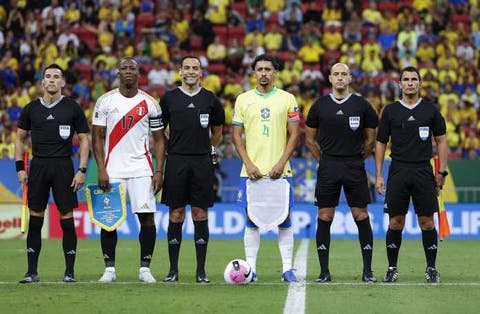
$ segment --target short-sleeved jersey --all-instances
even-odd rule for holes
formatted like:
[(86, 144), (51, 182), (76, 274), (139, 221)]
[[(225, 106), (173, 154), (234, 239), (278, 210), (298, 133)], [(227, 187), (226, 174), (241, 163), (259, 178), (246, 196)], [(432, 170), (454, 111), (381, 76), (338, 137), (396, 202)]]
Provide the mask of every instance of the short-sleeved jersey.
[(169, 126), (169, 137), (167, 151), (169, 155), (177, 154), (180, 155), (206, 155), (211, 153), (210, 134), (210, 126), (222, 126), (225, 122), (225, 112), (218, 98), (211, 92), (202, 88), (192, 94), (179, 87), (171, 91), (166, 92), (162, 98), (160, 104), (162, 111), (162, 120), (165, 127)]
[(32, 147), (32, 152), (34, 157), (47, 158), (62, 158), (71, 157), (72, 153), (72, 139), (75, 132), (80, 133), (89, 133), (89, 128), (87, 120), (81, 107), (71, 98), (62, 96), (59, 100), (51, 104), (45, 103), (42, 98), (32, 101), (22, 110), (18, 124), (18, 128), (31, 131)]
[(392, 160), (410, 163), (421, 163), (428, 162), (432, 155), (432, 136), (440, 136), (446, 134), (446, 125), (444, 119), (433, 103), (420, 99), (414, 106), (409, 106), (399, 101), (390, 104), (385, 107), (381, 116), (377, 137), (377, 141), (386, 144), (390, 137), (392, 142), (391, 155)]
[(364, 128), (376, 128), (378, 124), (378, 117), (375, 111), (372, 107), (365, 99), (358, 95), (352, 94), (340, 100), (336, 99), (332, 94), (328, 94), (319, 98), (312, 106), (308, 114), (306, 123), (307, 127), (319, 129), (319, 134), (317, 142), (323, 155), (342, 158), (347, 157), (360, 157), (363, 152), (365, 138), (364, 133)]
[[(287, 140), (287, 123), (298, 123), (299, 119), (299, 109), (295, 97), (291, 94), (283, 90), (274, 87), (269, 93), (265, 94), (260, 93), (257, 89), (250, 90), (239, 95), (236, 100), (235, 109), (232, 125), (243, 126), (246, 140), (246, 150), (250, 159), (259, 169), (262, 174), (267, 175), (278, 162), (285, 151)], [(282, 174), (288, 177), (293, 175), (288, 161)], [(247, 176), (245, 165), (243, 165), (240, 176), (245, 177)]]
[(103, 95), (97, 100), (94, 111), (92, 124), (106, 127), (105, 152), (105, 161), (107, 172), (110, 178), (128, 178), (148, 176), (153, 176), (153, 168), (152, 159), (149, 150), (149, 130), (156, 131), (163, 128), (161, 120), (161, 110), (155, 99), (145, 92), (141, 90), (133, 97), (130, 98), (123, 96), (117, 88)]

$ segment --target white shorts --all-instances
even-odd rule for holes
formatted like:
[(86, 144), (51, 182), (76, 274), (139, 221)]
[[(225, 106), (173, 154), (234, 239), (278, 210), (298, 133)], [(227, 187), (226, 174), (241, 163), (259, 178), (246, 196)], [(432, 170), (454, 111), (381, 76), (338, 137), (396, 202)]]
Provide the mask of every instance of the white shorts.
[(119, 182), (123, 184), (125, 188), (125, 194), (129, 197), (132, 213), (152, 213), (156, 212), (156, 204), (155, 195), (153, 194), (152, 177), (136, 177), (134, 178), (123, 179), (121, 178), (111, 178), (110, 181), (112, 183)]

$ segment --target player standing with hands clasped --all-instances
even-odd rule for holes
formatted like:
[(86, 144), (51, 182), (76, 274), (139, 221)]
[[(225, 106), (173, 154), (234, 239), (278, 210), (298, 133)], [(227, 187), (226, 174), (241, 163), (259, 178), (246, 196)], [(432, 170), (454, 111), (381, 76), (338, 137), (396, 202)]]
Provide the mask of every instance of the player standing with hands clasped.
[(375, 142), (375, 129), (378, 124), (378, 116), (370, 104), (360, 96), (350, 93), (349, 88), (352, 79), (348, 65), (341, 63), (336, 63), (330, 70), (329, 79), (332, 85), (332, 92), (318, 99), (312, 106), (308, 114), (306, 125), (306, 145), (318, 163), (315, 203), (318, 207), (318, 213), (316, 239), (317, 250), (321, 271), (316, 283), (322, 283), (331, 281), (329, 266), (330, 229), (334, 216), (335, 208), (338, 204), (341, 188), (343, 189), (354, 220), (358, 228), (358, 235), (363, 261), (362, 282), (377, 282), (371, 269), (373, 246), (373, 236), (367, 208), (370, 199), (367, 176), (363, 160), (370, 155)]
[[(421, 76), (415, 67), (410, 66), (404, 68), (400, 74), (400, 88), (403, 96), (400, 100), (386, 106), (382, 114), (379, 126), (375, 151), (376, 167), (376, 188), (378, 193), (385, 194), (385, 184), (382, 172), (386, 145), (391, 139), (391, 157), (392, 161), (389, 170), (384, 207), (384, 211), (389, 214), (389, 226), (386, 236), (386, 247), (389, 266), (385, 276), (382, 282), (397, 282), (399, 274), (397, 267), (398, 255), (402, 240), (402, 233), (411, 198), (422, 234), (422, 239), (427, 264), (425, 276), (428, 283), (440, 283), (440, 276), (435, 267), (438, 244), (438, 238), (434, 222), (433, 213), (438, 211), (437, 190), (442, 188), (445, 182), (447, 162), (446, 124), (444, 119), (435, 105), (423, 99), (419, 96), (421, 85)], [(432, 154), (432, 136), (436, 142), (439, 160), (439, 172), (434, 175), (430, 161)]]
[(225, 114), (219, 99), (211, 92), (201, 87), (202, 69), (199, 58), (195, 56), (186, 56), (181, 60), (179, 72), (183, 82), (180, 87), (166, 93), (161, 100), (161, 104), (164, 125), (169, 127), (169, 137), (167, 147), (168, 155), (166, 159), (164, 185), (161, 201), (169, 207), (169, 222), (167, 234), (170, 269), (163, 282), (176, 282), (179, 278), (178, 262), (182, 235), (182, 227), (185, 217), (185, 206), (190, 203), (194, 229), (194, 237), (197, 263), (196, 272), (196, 282), (207, 285), (210, 281), (206, 274), (205, 268), (207, 248), (209, 238), (208, 217), (208, 208), (214, 205), (214, 159), (214, 147), (220, 143), (222, 135), (222, 127), (225, 121)]
[[(28, 271), (20, 283), (31, 283), (40, 281), (37, 271), (38, 260), (41, 248), (41, 230), (43, 225), (45, 212), (51, 188), (55, 202), (60, 213), (60, 223), (63, 233), (63, 239), (62, 243), (66, 266), (63, 282), (75, 282), (74, 275), (74, 268), (77, 246), (77, 237), (74, 224), (73, 209), (79, 206), (76, 193), (84, 184), (89, 151), (88, 135), (89, 131), (88, 122), (82, 109), (75, 101), (62, 95), (62, 89), (65, 85), (63, 69), (55, 63), (44, 68), (42, 84), (44, 93), (42, 97), (29, 103), (22, 111), (19, 119), (15, 146), (16, 168), (20, 183), (27, 181), (27, 175), (23, 163), (24, 143), (29, 130), (31, 135), (33, 155), (28, 176), (28, 205), (30, 210), (27, 244)], [(80, 162), (78, 172), (74, 172), (72, 159), (72, 139), (75, 131), (80, 141)]]
[[(137, 63), (133, 58), (122, 58), (118, 65), (119, 88), (110, 91), (100, 97), (95, 105), (93, 121), (93, 149), (98, 169), (98, 186), (104, 190), (110, 190), (110, 183), (122, 183), (129, 196), (132, 212), (137, 214), (140, 224), (139, 240), (140, 244), (140, 259), (139, 280), (148, 283), (157, 282), (150, 272), (150, 265), (154, 250), (156, 235), (154, 216), (156, 209), (155, 194), (159, 192), (162, 187), (162, 169), (164, 158), (164, 138), (160, 107), (154, 98), (138, 88), (138, 81), (139, 71)], [(115, 262), (115, 255), (118, 236), (116, 230), (110, 232), (102, 229), (100, 235), (101, 245), (105, 266), (105, 271), (99, 281), (104, 283), (116, 281)], [(149, 129), (151, 130), (155, 149), (155, 156), (158, 169), (154, 170), (149, 148)]]
[[(293, 192), (292, 171), (289, 163), (289, 159), (295, 150), (299, 134), (299, 109), (294, 95), (277, 88), (274, 84), (276, 74), (278, 70), (278, 64), (272, 56), (262, 55), (256, 57), (251, 66), (257, 82), (257, 87), (238, 96), (235, 105), (235, 113), (233, 119), (233, 141), (236, 149), (242, 160), (243, 164), (240, 176), (238, 202), (246, 209), (247, 219), (244, 238), (246, 260), (254, 271), (252, 282), (257, 280), (256, 269), (256, 261), (260, 243), (260, 223), (272, 227), (278, 227), (278, 243), (282, 260), (283, 269), (281, 279), (287, 282), (298, 282), (292, 267), (294, 240), (293, 229), (288, 210), (293, 206)], [(270, 195), (277, 193), (274, 199), (265, 198), (267, 189)], [(245, 132), (245, 145), (242, 137)], [(285, 201), (276, 203), (280, 199)]]

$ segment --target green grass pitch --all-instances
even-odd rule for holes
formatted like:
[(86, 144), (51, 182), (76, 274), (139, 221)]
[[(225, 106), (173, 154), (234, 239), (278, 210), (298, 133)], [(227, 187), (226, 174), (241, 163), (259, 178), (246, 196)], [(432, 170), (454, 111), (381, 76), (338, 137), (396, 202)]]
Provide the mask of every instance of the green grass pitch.
[[(0, 302), (3, 313), (176, 313), (283, 313), (289, 286), (280, 281), (281, 263), (276, 240), (263, 240), (259, 252), (257, 270), (259, 282), (243, 286), (228, 286), (223, 281), (223, 269), (230, 259), (244, 257), (242, 240), (210, 240), (206, 270), (212, 282), (209, 286), (194, 283), (195, 262), (193, 240), (184, 240), (180, 257), (180, 281), (171, 285), (160, 282), (169, 270), (166, 240), (158, 240), (152, 264), (152, 272), (159, 282), (155, 284), (138, 283), (139, 241), (119, 239), (116, 264), (117, 282), (112, 284), (100, 284), (96, 282), (104, 271), (99, 240), (79, 240), (76, 267), (77, 284), (61, 284), (64, 266), (60, 240), (44, 240), (39, 265), (40, 284), (21, 285), (17, 283), (26, 270), (25, 240), (4, 240), (0, 242)], [(480, 306), (480, 255), (478, 241), (460, 241), (446, 240), (440, 244), (437, 266), (441, 275), (442, 283), (438, 285), (426, 285), (424, 277), (425, 264), (421, 240), (403, 241), (399, 259), (400, 278), (397, 284), (365, 284), (361, 282), (361, 263), (360, 250), (357, 241), (333, 239), (331, 245), (330, 268), (334, 281), (330, 284), (318, 285), (313, 282), (320, 273), (313, 239), (309, 241), (305, 290), (305, 313), (478, 313)], [(386, 271), (386, 256), (383, 240), (375, 240), (373, 268), (379, 282)], [(301, 241), (296, 241), (297, 248)]]

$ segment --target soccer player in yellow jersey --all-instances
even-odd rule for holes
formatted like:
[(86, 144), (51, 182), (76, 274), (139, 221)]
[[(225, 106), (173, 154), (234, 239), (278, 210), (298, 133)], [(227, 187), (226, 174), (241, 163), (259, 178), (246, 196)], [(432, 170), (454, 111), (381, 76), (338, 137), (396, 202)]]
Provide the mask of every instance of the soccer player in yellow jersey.
[[(235, 147), (243, 162), (240, 178), (238, 201), (244, 208), (248, 208), (246, 197), (248, 180), (256, 181), (262, 178), (268, 177), (273, 180), (282, 178), (286, 179), (289, 185), (289, 209), (293, 204), (292, 170), (289, 163), (289, 159), (294, 151), (299, 135), (299, 110), (294, 95), (275, 87), (274, 83), (278, 68), (278, 64), (274, 58), (266, 55), (260, 55), (255, 58), (252, 64), (253, 74), (257, 81), (257, 87), (239, 95), (236, 100), (233, 121), (233, 140)], [(286, 219), (278, 225), (278, 241), (283, 265), (282, 280), (289, 282), (298, 282), (292, 268), (293, 246), (293, 232), (289, 215)], [(248, 209), (244, 239), (246, 259), (254, 271), (254, 277), (251, 281), (256, 281), (256, 259), (260, 241), (259, 227), (250, 219), (251, 213)], [(246, 146), (241, 138), (244, 133)]]

